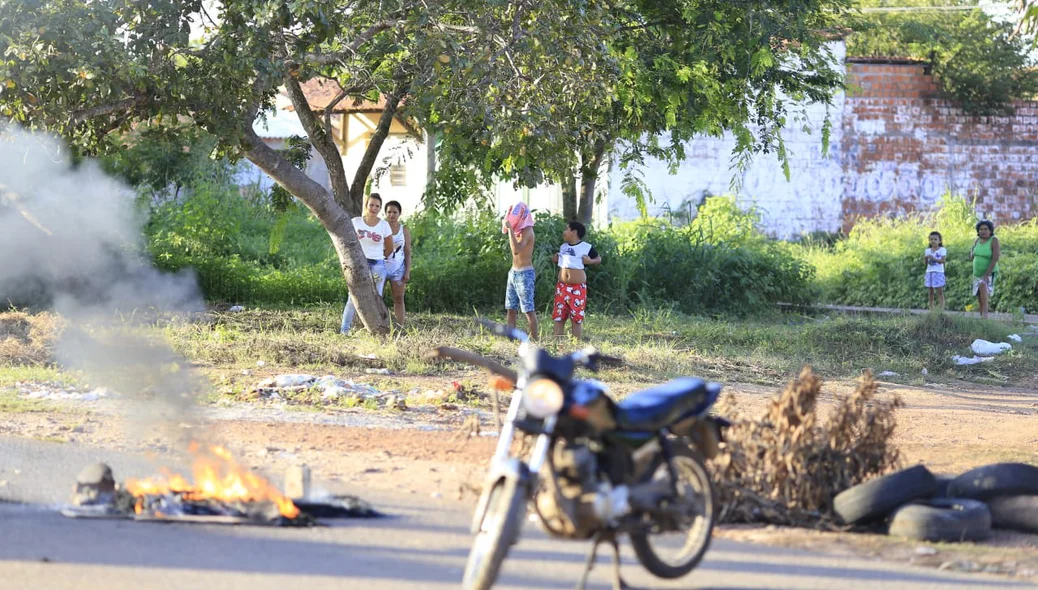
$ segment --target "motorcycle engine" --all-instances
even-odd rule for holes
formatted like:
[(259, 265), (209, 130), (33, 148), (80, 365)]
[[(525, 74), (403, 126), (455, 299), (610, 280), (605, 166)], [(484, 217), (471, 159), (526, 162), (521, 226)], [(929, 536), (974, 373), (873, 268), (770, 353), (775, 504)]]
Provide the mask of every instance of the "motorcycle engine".
[(544, 489), (536, 496), (536, 506), (543, 526), (547, 532), (564, 538), (588, 539), (603, 525), (594, 506), (600, 483), (598, 459), (593, 451), (585, 445), (559, 442), (552, 451), (553, 476), (542, 478)]

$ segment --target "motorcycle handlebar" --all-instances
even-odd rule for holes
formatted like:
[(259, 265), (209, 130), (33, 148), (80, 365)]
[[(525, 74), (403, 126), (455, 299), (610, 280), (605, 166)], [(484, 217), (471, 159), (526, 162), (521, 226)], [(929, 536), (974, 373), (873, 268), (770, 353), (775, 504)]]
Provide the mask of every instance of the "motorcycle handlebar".
[(505, 337), (513, 341), (525, 342), (529, 340), (528, 334), (516, 328), (510, 328), (505, 325), (485, 319), (478, 319), (478, 323), (489, 330), (496, 335)]

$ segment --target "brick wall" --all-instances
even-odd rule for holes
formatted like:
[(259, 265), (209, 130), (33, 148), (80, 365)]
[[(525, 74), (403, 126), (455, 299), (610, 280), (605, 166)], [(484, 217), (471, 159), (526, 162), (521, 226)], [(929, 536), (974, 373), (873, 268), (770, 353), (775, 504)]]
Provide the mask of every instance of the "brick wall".
[(998, 117), (969, 116), (948, 100), (940, 98), (939, 87), (922, 64), (847, 63), (848, 94), (844, 102), (841, 154), (845, 181), (841, 216), (843, 229), (849, 229), (859, 217), (883, 214), (897, 214), (929, 208), (947, 191), (976, 198), (978, 213), (999, 221), (1028, 219), (1036, 216), (1035, 198), (1038, 194), (1038, 102), (1018, 102), (1014, 116)]

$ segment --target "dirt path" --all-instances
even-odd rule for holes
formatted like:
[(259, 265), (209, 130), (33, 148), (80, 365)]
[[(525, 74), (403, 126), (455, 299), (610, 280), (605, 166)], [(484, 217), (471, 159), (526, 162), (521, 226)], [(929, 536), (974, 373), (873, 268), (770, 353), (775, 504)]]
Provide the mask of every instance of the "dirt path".
[[(317, 480), (336, 482), (335, 486), (371, 498), (381, 491), (432, 498), (472, 500), (472, 487), (478, 484), (496, 439), (490, 436), (475, 436), (458, 429), (473, 410), (451, 406), (412, 409), (401, 413), (360, 410), (314, 413), (255, 406), (205, 410), (193, 417), (164, 422), (161, 429), (112, 411), (112, 406), (88, 406), (98, 410), (5, 414), (0, 417), (0, 434), (131, 451), (173, 452), (186, 447), (186, 440), (197, 438), (219, 441), (229, 447), (244, 464), (263, 469), (277, 481), (279, 472), (289, 465), (307, 463)], [(1011, 389), (986, 390), (962, 386), (909, 387), (890, 384), (881, 386), (880, 396), (900, 395), (907, 404), (899, 413), (896, 438), (907, 464), (923, 462), (939, 473), (957, 473), (975, 466), (996, 461), (1020, 461), (1038, 464), (1038, 393)], [(825, 533), (769, 527), (725, 527), (717, 534), (727, 538), (958, 569), (1007, 574), (1038, 582), (1038, 536), (1002, 533), (984, 545), (943, 545), (920, 550), (921, 544), (872, 535)], [(776, 389), (752, 385), (729, 386), (735, 394), (739, 412), (747, 416), (759, 415)], [(851, 392), (854, 383), (826, 383), (820, 415), (826, 415), (836, 395)]]

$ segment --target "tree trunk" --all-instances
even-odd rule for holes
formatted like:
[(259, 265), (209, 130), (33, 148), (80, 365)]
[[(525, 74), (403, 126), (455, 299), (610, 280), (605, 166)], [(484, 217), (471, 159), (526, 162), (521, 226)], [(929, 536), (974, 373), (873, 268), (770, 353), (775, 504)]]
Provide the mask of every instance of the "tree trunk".
[(582, 156), (579, 207), (576, 218), (580, 223), (587, 225), (591, 223), (593, 216), (595, 186), (606, 148), (606, 143), (603, 139), (595, 142), (593, 153), (589, 160), (586, 156)]
[(572, 221), (577, 219), (577, 184), (575, 176), (571, 174), (566, 177), (562, 189), (563, 217), (565, 221)]
[(350, 215), (332, 196), (324, 187), (293, 166), (266, 144), (249, 127), (245, 133), (245, 156), (276, 181), (311, 210), (328, 233), (338, 256), (347, 287), (354, 298), (358, 316), (365, 327), (373, 333), (388, 333), (390, 324), (388, 311), (376, 289)]

